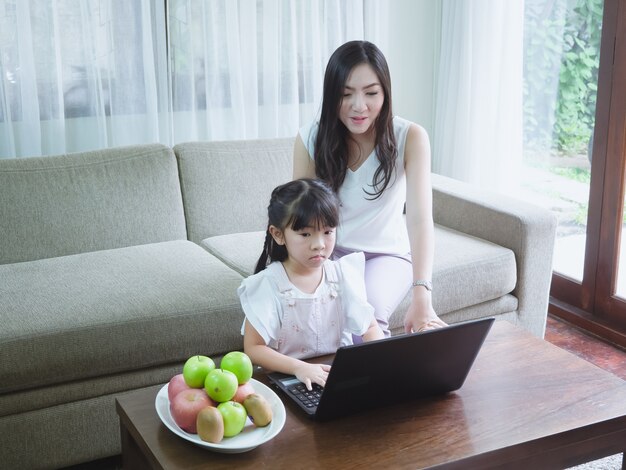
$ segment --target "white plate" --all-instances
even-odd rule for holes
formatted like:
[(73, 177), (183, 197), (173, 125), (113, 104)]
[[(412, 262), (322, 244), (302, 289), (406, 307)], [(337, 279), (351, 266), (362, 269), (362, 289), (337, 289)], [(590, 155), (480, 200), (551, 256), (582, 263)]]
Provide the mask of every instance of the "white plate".
[(156, 411), (163, 423), (175, 434), (197, 445), (217, 452), (228, 453), (241, 453), (251, 450), (275, 437), (283, 428), (286, 418), (286, 412), (283, 404), (275, 392), (265, 385), (254, 379), (249, 379), (256, 393), (264, 397), (270, 404), (273, 414), (272, 421), (267, 427), (254, 427), (249, 417), (241, 433), (233, 437), (226, 437), (219, 443), (215, 444), (201, 440), (198, 435), (183, 431), (174, 421), (170, 412), (168, 393), (168, 384), (164, 385), (157, 394), (155, 402)]

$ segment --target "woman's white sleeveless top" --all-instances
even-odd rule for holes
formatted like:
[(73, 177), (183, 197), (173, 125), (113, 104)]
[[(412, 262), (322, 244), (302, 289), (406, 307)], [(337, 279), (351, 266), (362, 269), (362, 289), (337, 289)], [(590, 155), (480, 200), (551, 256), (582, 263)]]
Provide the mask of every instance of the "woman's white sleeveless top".
[[(410, 252), (410, 247), (405, 219), (403, 214), (406, 197), (406, 177), (404, 169), (404, 153), (407, 133), (411, 122), (396, 116), (393, 120), (393, 126), (398, 148), (398, 156), (390, 184), (380, 198), (374, 199), (364, 191), (373, 192), (372, 184), (375, 172), (379, 164), (375, 149), (355, 172), (348, 168), (344, 182), (338, 192), (341, 203), (340, 224), (337, 230), (337, 246), (352, 251), (361, 251), (371, 253), (405, 255)], [(300, 136), (312, 160), (315, 140), (318, 132), (319, 122), (315, 121), (300, 129)]]

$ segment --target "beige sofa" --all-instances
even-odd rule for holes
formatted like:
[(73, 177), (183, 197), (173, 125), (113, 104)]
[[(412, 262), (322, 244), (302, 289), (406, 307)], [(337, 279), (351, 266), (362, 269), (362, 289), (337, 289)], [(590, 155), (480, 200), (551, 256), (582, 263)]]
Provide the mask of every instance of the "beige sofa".
[[(180, 144), (172, 149), (158, 144), (118, 148), (52, 157), (0, 160), (0, 356), (3, 362), (0, 371), (0, 468), (57, 468), (120, 453), (115, 397), (136, 389), (163, 383), (180, 370), (183, 360), (196, 352), (214, 356), (243, 347), (239, 330), (243, 317), (235, 290), (252, 269), (261, 249), (266, 207), (272, 188), (290, 179), (293, 138), (268, 140)], [(548, 211), (433, 175), (436, 246), (434, 273), (434, 306), (448, 323), (490, 316), (511, 321), (539, 336), (544, 334), (556, 220)], [(406, 301), (392, 317), (393, 333), (400, 332)]]

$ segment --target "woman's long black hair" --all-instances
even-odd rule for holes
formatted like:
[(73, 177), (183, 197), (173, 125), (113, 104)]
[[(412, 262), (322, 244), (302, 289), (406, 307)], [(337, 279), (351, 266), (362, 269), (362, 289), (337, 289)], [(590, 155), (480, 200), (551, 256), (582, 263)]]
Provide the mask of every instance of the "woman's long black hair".
[(375, 199), (381, 196), (390, 183), (393, 176), (398, 150), (393, 128), (393, 122), (390, 73), (384, 54), (373, 44), (366, 41), (350, 41), (339, 47), (330, 58), (325, 71), (323, 99), (318, 133), (315, 141), (314, 152), (316, 175), (328, 183), (337, 192), (345, 179), (348, 166), (348, 146), (349, 132), (339, 118), (339, 111), (343, 97), (345, 85), (352, 70), (360, 64), (368, 64), (374, 69), (384, 93), (384, 102), (379, 115), (374, 124), (376, 137), (375, 147), (379, 162), (372, 184), (372, 192), (364, 191)]
[(292, 181), (277, 187), (273, 190), (268, 208), (268, 223), (263, 251), (258, 260), (255, 270), (255, 274), (263, 270), (271, 261), (285, 261), (288, 256), (286, 246), (278, 244), (274, 241), (269, 229), (272, 225), (283, 231), (288, 227), (295, 231), (308, 227), (337, 227), (339, 223), (339, 201), (334, 191), (322, 180), (305, 178)]

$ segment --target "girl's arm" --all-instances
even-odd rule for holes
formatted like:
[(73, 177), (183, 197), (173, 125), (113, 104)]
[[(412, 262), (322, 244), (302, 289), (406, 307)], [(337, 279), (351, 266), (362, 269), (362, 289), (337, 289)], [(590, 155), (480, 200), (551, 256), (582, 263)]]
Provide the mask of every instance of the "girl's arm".
[(314, 178), (316, 177), (314, 161), (311, 158), (299, 134), (298, 135), (295, 140), (293, 156), (293, 179), (308, 178)]
[(308, 390), (312, 389), (312, 383), (316, 383), (324, 387), (331, 366), (324, 364), (311, 364), (285, 355), (278, 352), (267, 346), (264, 340), (254, 327), (246, 320), (244, 330), (244, 351), (250, 358), (253, 363), (266, 369), (296, 376), (299, 380), (305, 384)]
[(370, 341), (384, 338), (384, 334), (378, 323), (374, 317), (368, 329), (362, 336), (364, 341)]
[[(431, 167), (430, 145), (428, 135), (424, 129), (416, 124), (412, 123), (408, 132), (405, 149), (404, 161), (407, 184), (406, 205), (406, 221), (412, 256), (413, 280), (432, 280), (432, 269), (434, 254), (434, 226), (432, 212), (432, 189), (430, 177)], [(404, 324), (406, 333), (447, 325), (437, 315), (433, 309), (431, 294), (424, 286), (412, 287), (412, 299), (406, 314)]]

